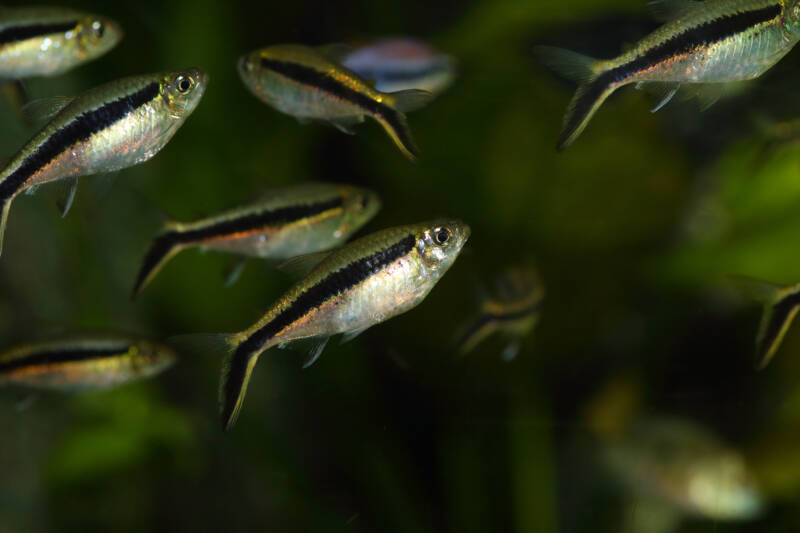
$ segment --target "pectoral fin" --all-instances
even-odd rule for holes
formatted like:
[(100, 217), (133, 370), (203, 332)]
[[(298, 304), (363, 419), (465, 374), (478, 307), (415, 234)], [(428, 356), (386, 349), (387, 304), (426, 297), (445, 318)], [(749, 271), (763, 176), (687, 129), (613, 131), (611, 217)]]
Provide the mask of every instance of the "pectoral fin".
[(62, 219), (66, 216), (74, 202), (78, 186), (78, 177), (65, 179), (63, 192), (61, 197), (56, 204), (61, 212)]

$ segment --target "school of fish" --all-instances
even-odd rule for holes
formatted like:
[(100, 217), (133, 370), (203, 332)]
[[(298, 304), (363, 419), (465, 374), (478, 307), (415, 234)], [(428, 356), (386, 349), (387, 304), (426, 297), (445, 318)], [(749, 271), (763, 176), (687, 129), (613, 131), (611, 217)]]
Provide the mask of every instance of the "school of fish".
[[(190, 248), (228, 253), (240, 257), (229, 282), (233, 282), (248, 258), (265, 260), (299, 274), (299, 279), (265, 309), (260, 320), (236, 333), (223, 335), (219, 399), (223, 429), (229, 430), (239, 417), (257, 361), (267, 350), (303, 340), (311, 344), (306, 366), (315, 361), (331, 336), (343, 334), (345, 341), (420, 304), (454, 264), (472, 234), (468, 223), (431, 211), (429, 221), (394, 226), (349, 240), (373, 220), (383, 206), (380, 192), (349, 184), (306, 182), (267, 190), (262, 197), (191, 222), (170, 221), (155, 235), (133, 283), (133, 297), (141, 293), (176, 254)], [(538, 46), (534, 52), (547, 66), (579, 84), (565, 115), (556, 149), (563, 150), (573, 144), (607, 98), (625, 84), (656, 93), (655, 112), (682, 90), (710, 105), (731, 84), (758, 78), (782, 59), (800, 40), (800, 0), (659, 0), (650, 4), (664, 24), (615, 58), (597, 59), (551, 46)], [(57, 181), (66, 183), (63, 216), (71, 209), (79, 177), (115, 172), (146, 162), (158, 154), (199, 107), (210, 81), (207, 73), (195, 66), (115, 79), (71, 97), (55, 97), (26, 104), (44, 123), (0, 169), (0, 252), (7, 228), (11, 203), (20, 193), (32, 193), (41, 185)], [(420, 40), (384, 39), (355, 48), (345, 45), (271, 44), (239, 56), (234, 65), (242, 83), (258, 100), (302, 123), (324, 122), (351, 136), (368, 117), (378, 123), (404, 157), (417, 162), (421, 155), (405, 113), (423, 108), (454, 83), (457, 61)], [(729, 464), (718, 464), (726, 452), (718, 442), (687, 423), (664, 423), (637, 429), (608, 446), (607, 460), (627, 483), (682, 510), (723, 518), (756, 514), (761, 505), (736, 454), (728, 454)], [(135, 336), (92, 334), (26, 343), (0, 355), (0, 385), (64, 391), (111, 387), (157, 375), (179, 359), (173, 348)], [(0, 81), (15, 88), (27, 78), (59, 75), (106, 55), (123, 41), (124, 30), (112, 19), (64, 8), (0, 7)], [(528, 263), (506, 265), (491, 293), (484, 296), (472, 321), (458, 335), (454, 352), (466, 355), (495, 334), (504, 337), (503, 359), (512, 360), (542, 317), (545, 289), (536, 267)], [(755, 296), (766, 304), (756, 343), (756, 367), (763, 368), (772, 360), (800, 306), (800, 285), (782, 286), (751, 280)], [(688, 448), (713, 478), (719, 470), (733, 471), (744, 480), (719, 499), (721, 492), (687, 494), (688, 475), (652, 451), (665, 449), (681, 454)], [(655, 478), (634, 475), (657, 470)]]

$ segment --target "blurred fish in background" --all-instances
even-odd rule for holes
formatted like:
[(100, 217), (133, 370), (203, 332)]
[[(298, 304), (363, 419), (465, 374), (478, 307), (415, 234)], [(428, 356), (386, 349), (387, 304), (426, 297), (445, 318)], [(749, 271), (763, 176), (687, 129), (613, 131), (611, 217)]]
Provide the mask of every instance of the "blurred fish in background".
[[(169, 259), (182, 250), (191, 247), (240, 254), (244, 256), (281, 260), (329, 250), (341, 245), (376, 215), (381, 205), (380, 199), (374, 192), (352, 186), (318, 183), (306, 183), (272, 190), (265, 193), (262, 201), (192, 222), (168, 222), (165, 229), (153, 242), (144, 259), (133, 290), (134, 296), (152, 280)], [(241, 271), (242, 261), (234, 269), (227, 282), (230, 286)]]
[(75, 390), (107, 388), (154, 376), (166, 370), (176, 362), (176, 355), (169, 347), (149, 341), (108, 335), (96, 335), (35, 343), (21, 346), (0, 354), (0, 385), (18, 385), (30, 388), (67, 391)]
[(502, 353), (503, 359), (507, 361), (513, 360), (519, 352), (520, 346), (539, 321), (545, 290), (536, 268), (528, 264), (510, 266), (496, 277), (492, 292), (484, 296), (477, 316), (461, 330), (457, 341), (459, 353), (465, 355), (490, 336), (496, 333), (503, 337), (507, 344)]
[(452, 57), (439, 51), (424, 41), (406, 37), (396, 37), (383, 39), (357, 47), (343, 57), (341, 64), (369, 82), (373, 83), (376, 90), (389, 93), (412, 89), (422, 89), (436, 96), (445, 91), (454, 81), (456, 74), (456, 62)]

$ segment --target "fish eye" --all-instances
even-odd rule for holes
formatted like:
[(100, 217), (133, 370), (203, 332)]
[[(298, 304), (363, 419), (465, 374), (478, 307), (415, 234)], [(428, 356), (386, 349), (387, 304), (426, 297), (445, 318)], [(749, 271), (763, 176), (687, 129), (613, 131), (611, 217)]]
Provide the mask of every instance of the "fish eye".
[(179, 77), (176, 84), (179, 92), (184, 93), (188, 92), (191, 88), (193, 84), (192, 78), (188, 77)]
[(363, 195), (359, 197), (358, 201), (358, 205), (359, 209), (363, 210), (367, 208), (368, 200), (367, 202), (367, 197)]
[(441, 245), (445, 245), (449, 240), (451, 236), (451, 232), (449, 228), (444, 227), (436, 230), (434, 237), (437, 244)]
[(92, 24), (92, 29), (97, 37), (102, 39), (105, 33), (105, 29), (104, 25), (100, 22), (95, 20)]

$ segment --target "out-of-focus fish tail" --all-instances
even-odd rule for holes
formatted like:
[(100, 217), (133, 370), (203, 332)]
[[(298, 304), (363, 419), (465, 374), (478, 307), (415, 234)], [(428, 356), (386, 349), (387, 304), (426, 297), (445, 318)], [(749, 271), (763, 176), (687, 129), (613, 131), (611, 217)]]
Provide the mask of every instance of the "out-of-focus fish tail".
[(7, 224), (8, 215), (13, 198), (12, 196), (2, 200), (2, 206), (0, 209), (2, 209), (2, 213), (0, 215), (0, 254), (2, 254), (4, 240), (4, 236)]
[(158, 273), (161, 270), (168, 260), (181, 251), (184, 245), (179, 238), (180, 232), (172, 227), (173, 223), (167, 223), (167, 228), (154, 240), (145, 256), (136, 279), (132, 292), (131, 298), (134, 299), (141, 291)]
[(231, 352), (226, 356), (223, 366), (219, 392), (220, 408), (223, 430), (228, 431), (236, 422), (241, 410), (253, 369), (261, 352), (253, 353), (242, 349), (241, 345), (235, 348), (231, 343)]
[(462, 328), (458, 334), (456, 342), (458, 353), (463, 356), (469, 353), (479, 344), (494, 332), (496, 329), (495, 323), (489, 315), (481, 314)]
[(745, 279), (751, 295), (764, 303), (764, 310), (756, 339), (756, 356), (755, 367), (760, 370), (766, 367), (774, 356), (800, 307), (800, 285), (783, 286), (752, 279)]
[(582, 132), (596, 111), (605, 100), (616, 88), (603, 81), (598, 61), (590, 57), (567, 50), (545, 46), (538, 46), (533, 50), (544, 64), (558, 73), (580, 84), (568, 107), (559, 139), (557, 145), (557, 150), (562, 151), (572, 144)]

